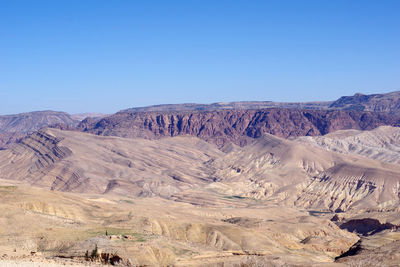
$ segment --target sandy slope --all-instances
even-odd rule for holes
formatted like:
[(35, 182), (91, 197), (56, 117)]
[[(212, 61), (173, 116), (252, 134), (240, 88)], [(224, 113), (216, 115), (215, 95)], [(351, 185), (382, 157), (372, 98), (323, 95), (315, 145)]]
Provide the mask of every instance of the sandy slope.
[[(336, 153), (306, 144), (265, 135), (246, 147), (226, 147), (223, 152), (212, 145), (193, 137), (178, 137), (159, 140), (130, 139), (97, 136), (83, 133), (50, 129), (32, 135), (11, 149), (0, 151), (0, 192), (0, 251), (6, 251), (5, 260), (28, 260), (32, 252), (39, 252), (41, 258), (60, 260), (60, 255), (84, 263), (85, 250), (92, 251), (96, 243), (103, 252), (119, 254), (124, 264), (160, 266), (170, 265), (183, 266), (216, 266), (224, 261), (226, 267), (253, 261), (261, 265), (281, 265), (285, 264), (316, 265), (331, 263), (360, 239), (357, 235), (338, 228), (342, 222), (335, 223), (330, 220), (337, 211), (343, 222), (368, 216), (385, 217), (387, 221), (398, 224), (400, 172), (398, 166), (359, 156)], [(375, 242), (386, 246), (387, 232), (382, 232)]]

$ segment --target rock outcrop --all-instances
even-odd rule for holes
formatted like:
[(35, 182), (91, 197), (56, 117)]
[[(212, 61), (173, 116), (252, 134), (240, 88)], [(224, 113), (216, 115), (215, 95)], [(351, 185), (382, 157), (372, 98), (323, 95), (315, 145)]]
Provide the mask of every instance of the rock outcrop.
[(156, 139), (169, 136), (188, 135), (195, 136), (212, 143), (222, 146), (229, 141), (242, 146), (248, 144), (253, 138), (257, 138), (267, 133), (286, 138), (290, 137), (323, 135), (334, 131), (347, 129), (370, 130), (382, 125), (400, 126), (400, 116), (391, 115), (383, 113), (331, 110), (306, 110), (271, 108), (273, 109), (249, 110), (230, 110), (179, 112), (120, 112), (108, 117), (98, 120), (88, 119), (81, 122), (78, 126), (79, 130), (99, 135), (127, 137), (132, 138), (138, 137), (150, 139)]

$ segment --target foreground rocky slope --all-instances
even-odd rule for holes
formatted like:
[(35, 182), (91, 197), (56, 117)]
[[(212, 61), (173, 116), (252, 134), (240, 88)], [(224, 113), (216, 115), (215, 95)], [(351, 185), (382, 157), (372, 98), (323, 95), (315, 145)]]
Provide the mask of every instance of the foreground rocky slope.
[(119, 196), (79, 195), (67, 193), (51, 192), (29, 187), (23, 184), (8, 184), (1, 180), (0, 211), (0, 249), (6, 258), (20, 259), (23, 255), (29, 259), (32, 253), (52, 259), (69, 258), (76, 262), (85, 263), (85, 252), (94, 250), (96, 244), (100, 253), (112, 253), (121, 258), (119, 264), (138, 266), (205, 266), (234, 266), (243, 263), (251, 264), (255, 259), (262, 265), (305, 264), (330, 262), (358, 240), (356, 235), (341, 229), (327, 219), (308, 216), (307, 212), (279, 206), (260, 206), (245, 200), (229, 200), (229, 205), (223, 208), (201, 207), (188, 204), (155, 198), (128, 198)]
[(351, 111), (305, 110), (291, 109), (263, 109), (261, 110), (229, 110), (161, 113), (157, 112), (120, 112), (100, 120), (87, 119), (81, 122), (77, 128), (83, 131), (99, 135), (154, 139), (182, 135), (191, 135), (221, 146), (228, 142), (232, 142), (238, 145), (244, 145), (250, 143), (251, 139), (259, 137), (266, 133), (272, 134), (284, 138), (302, 136), (310, 136), (323, 135), (337, 130), (350, 129), (368, 130), (383, 125), (400, 126), (400, 117), (383, 113), (378, 113)]

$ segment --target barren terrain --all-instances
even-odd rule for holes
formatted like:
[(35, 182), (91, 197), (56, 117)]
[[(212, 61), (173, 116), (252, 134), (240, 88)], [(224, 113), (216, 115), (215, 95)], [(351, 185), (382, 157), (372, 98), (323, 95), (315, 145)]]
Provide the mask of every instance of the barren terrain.
[[(366, 149), (356, 149), (350, 153), (318, 145), (318, 139), (306, 139), (286, 140), (266, 133), (243, 148), (232, 144), (220, 148), (190, 135), (157, 140), (133, 139), (100, 136), (74, 131), (46, 129), (34, 133), (9, 149), (0, 151), (0, 215), (0, 247), (6, 264), (28, 261), (50, 264), (100, 264), (100, 259), (86, 261), (85, 252), (91, 253), (97, 245), (99, 255), (117, 255), (121, 265), (142, 266), (146, 265), (155, 266), (238, 266), (243, 263), (252, 266), (291, 266), (354, 265), (361, 261), (372, 263), (381, 261), (388, 265), (395, 263), (398, 258), (397, 242), (400, 238), (399, 194), (400, 170), (392, 155), (397, 150), (385, 148), (383, 144), (398, 145), (397, 128), (384, 127), (368, 132), (337, 132), (323, 138), (346, 137), (364, 141), (360, 136), (367, 135), (368, 146), (381, 151), (378, 157), (360, 152)], [(366, 142), (356, 141), (359, 146), (364, 146)], [(341, 138), (341, 142), (352, 142), (346, 139)], [(371, 140), (392, 140), (387, 142)], [(388, 253), (393, 256), (384, 257)]]

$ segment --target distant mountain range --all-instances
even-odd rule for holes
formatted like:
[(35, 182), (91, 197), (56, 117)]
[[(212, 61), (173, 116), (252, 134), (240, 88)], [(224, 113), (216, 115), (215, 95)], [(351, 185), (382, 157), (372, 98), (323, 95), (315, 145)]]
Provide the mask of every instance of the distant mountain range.
[(76, 127), (81, 131), (106, 136), (116, 136), (134, 138), (158, 139), (162, 137), (188, 135), (195, 136), (212, 143), (222, 146), (229, 142), (242, 146), (248, 144), (253, 138), (257, 138), (267, 133), (286, 138), (290, 137), (323, 135), (335, 131), (349, 129), (370, 130), (382, 125), (400, 126), (400, 116), (382, 113), (359, 111), (335, 110), (310, 110), (279, 108), (248, 110), (243, 109), (233, 110), (199, 111), (142, 112), (122, 112), (97, 120), (90, 119), (84, 120)]
[(5, 147), (27, 135), (44, 127), (52, 126), (64, 129), (74, 129), (102, 135), (113, 135), (127, 137), (160, 138), (164, 136), (187, 135), (194, 135), (222, 146), (227, 140), (242, 145), (248, 143), (248, 138), (255, 138), (266, 132), (282, 137), (310, 135), (322, 135), (336, 130), (353, 129), (372, 129), (381, 125), (400, 126), (400, 91), (384, 94), (363, 95), (358, 93), (353, 96), (344, 96), (335, 101), (319, 102), (287, 103), (264, 101), (236, 102), (207, 104), (176, 104), (151, 106), (126, 109), (112, 115), (108, 115), (96, 113), (88, 113), (73, 115), (64, 112), (42, 111), (0, 116), (0, 148)]
[(11, 115), (6, 115), (0, 116), (0, 147), (4, 147), (16, 141), (30, 133), (38, 130), (44, 127), (55, 124), (63, 124), (72, 126), (76, 126), (79, 122), (79, 120), (75, 119), (69, 114), (64, 112), (48, 111), (37, 111), (33, 112), (23, 113)]
[(352, 96), (344, 96), (335, 101), (298, 102), (283, 102), (261, 101), (220, 102), (209, 104), (198, 104), (192, 103), (156, 105), (152, 106), (129, 108), (120, 112), (155, 112), (178, 111), (207, 111), (233, 109), (254, 109), (277, 108), (310, 109), (337, 109), (363, 111), (398, 113), (400, 112), (400, 91), (391, 92), (392, 93), (366, 95), (358, 93)]
[(392, 92), (394, 93), (369, 95), (355, 94), (354, 96), (344, 97), (332, 102), (287, 103), (269, 102), (237, 102), (208, 104), (210, 105), (195, 104), (162, 105), (127, 109), (99, 120), (89, 119), (83, 120), (77, 127), (80, 131), (89, 132), (95, 134), (135, 138), (136, 137), (151, 139), (155, 139), (167, 136), (188, 135), (196, 136), (223, 147), (228, 141), (241, 146), (247, 144), (253, 139), (267, 133), (286, 138), (291, 137), (324, 135), (333, 131), (350, 129), (365, 130), (370, 130), (382, 125), (400, 126), (400, 92)]
[(130, 108), (119, 112), (126, 112), (130, 113), (135, 112), (159, 112), (182, 111), (206, 111), (221, 110), (244, 109), (253, 109), (280, 108), (307, 109), (325, 109), (329, 107), (333, 102), (332, 101), (326, 102), (311, 102), (297, 103), (283, 102), (261, 101), (242, 101), (238, 102), (221, 102), (209, 104), (183, 103), (185, 104), (169, 104), (157, 105), (145, 107), (140, 107)]
[(344, 96), (335, 101), (331, 104), (329, 106), (330, 109), (356, 110), (362, 111), (387, 112), (393, 114), (400, 114), (400, 91), (393, 92), (384, 94), (376, 94), (366, 95), (358, 93), (352, 96)]

